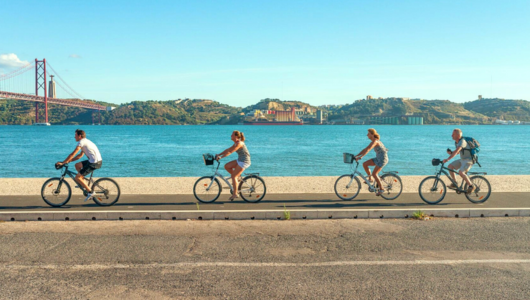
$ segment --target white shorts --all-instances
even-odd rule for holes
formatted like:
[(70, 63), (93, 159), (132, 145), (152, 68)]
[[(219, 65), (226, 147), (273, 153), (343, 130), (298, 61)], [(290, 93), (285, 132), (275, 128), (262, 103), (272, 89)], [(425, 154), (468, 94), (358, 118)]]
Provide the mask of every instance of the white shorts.
[(473, 161), (470, 159), (460, 159), (455, 161), (450, 164), (452, 166), (456, 169), (459, 169), (459, 171), (468, 172), (471, 168), (473, 165)]
[(247, 163), (241, 162), (238, 160), (236, 161), (239, 166), (243, 169), (245, 169), (249, 167), (250, 165), (250, 163)]

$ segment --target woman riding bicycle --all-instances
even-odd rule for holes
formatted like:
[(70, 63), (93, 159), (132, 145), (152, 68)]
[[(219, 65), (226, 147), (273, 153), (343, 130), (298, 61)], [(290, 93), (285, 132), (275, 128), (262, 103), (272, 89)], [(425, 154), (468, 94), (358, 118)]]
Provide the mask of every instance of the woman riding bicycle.
[(238, 186), (235, 181), (241, 181), (241, 175), (243, 171), (251, 165), (250, 155), (246, 146), (244, 142), (245, 140), (244, 134), (241, 132), (236, 130), (232, 132), (231, 139), (234, 143), (231, 147), (225, 150), (219, 154), (216, 154), (215, 159), (218, 160), (228, 156), (234, 152), (238, 153), (238, 159), (229, 162), (224, 166), (227, 171), (231, 174), (233, 189), (233, 195), (228, 199), (232, 201), (238, 197)]
[[(371, 140), (370, 144), (358, 154), (356, 156), (357, 161), (367, 154), (370, 150), (374, 149), (376, 153), (376, 157), (372, 159), (368, 160), (363, 163), (364, 170), (365, 170), (368, 176), (368, 180), (372, 182), (372, 176), (378, 184), (379, 189), (376, 195), (379, 196), (384, 192), (380, 177), (378, 175), (382, 169), (388, 162), (388, 157), (387, 153), (388, 151), (380, 140), (380, 136), (375, 129), (372, 128), (368, 130), (367, 137)], [(375, 166), (372, 174), (370, 171), (369, 166)]]

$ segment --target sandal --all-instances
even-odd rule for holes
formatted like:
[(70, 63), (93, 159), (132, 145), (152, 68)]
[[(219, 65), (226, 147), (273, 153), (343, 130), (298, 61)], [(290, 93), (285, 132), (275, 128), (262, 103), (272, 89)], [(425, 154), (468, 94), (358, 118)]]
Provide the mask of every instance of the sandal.
[(381, 189), (379, 190), (378, 191), (377, 193), (376, 191), (376, 196), (381, 196), (385, 191)]
[(228, 199), (231, 201), (235, 201), (234, 200), (240, 197), (238, 196), (232, 196)]

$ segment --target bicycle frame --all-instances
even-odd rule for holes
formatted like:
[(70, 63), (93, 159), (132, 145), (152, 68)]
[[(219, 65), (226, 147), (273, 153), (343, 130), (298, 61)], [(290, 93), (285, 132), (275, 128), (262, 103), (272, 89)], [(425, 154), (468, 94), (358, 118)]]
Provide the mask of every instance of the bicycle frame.
[[(358, 171), (359, 163), (358, 161), (355, 161), (356, 165), (354, 168), (352, 163), (351, 167), (352, 171), (351, 176), (352, 174), (350, 181), (346, 187), (349, 188), (353, 182), (355, 176), (360, 176), (369, 187), (370, 191), (372, 191), (376, 190), (376, 187), (371, 183), (370, 182), (367, 177), (366, 177), (361, 173)], [(391, 171), (389, 172), (382, 172), (380, 173), (387, 174), (395, 174), (398, 172)]]
[[(462, 177), (462, 181), (459, 187), (458, 183), (449, 175), (447, 171), (455, 173), (456, 171), (444, 166), (444, 165), (443, 161), (439, 170), (436, 174), (436, 177), (441, 180), (441, 174), (444, 174), (450, 181), (453, 184), (457, 187), (457, 191), (461, 192), (465, 192), (464, 187), (465, 181)], [(469, 172), (466, 174), (471, 175), (487, 175), (487, 173), (485, 172)], [(436, 186), (438, 182), (436, 182), (434, 188), (438, 187)]]
[[(64, 167), (65, 169), (63, 173), (60, 178), (60, 182), (58, 188), (60, 190), (62, 183), (67, 175), (71, 178), (84, 193), (86, 193), (86, 191), (80, 184), (79, 185), (75, 179), (76, 173), (68, 170), (69, 167), (68, 164), (65, 164)], [(93, 172), (91, 172), (88, 181), (87, 185), (91, 185), (93, 182), (92, 175), (93, 177)]]
[[(218, 165), (216, 169), (214, 171), (214, 176), (213, 174), (212, 180), (206, 190), (209, 191), (212, 185), (216, 178), (220, 178), (221, 179), (227, 184), (230, 189), (230, 191), (233, 191), (234, 189), (232, 185), (228, 180), (229, 179), (231, 179), (231, 176), (229, 176), (225, 178), (218, 170), (220, 166), (220, 162), (218, 161), (217, 160)], [(246, 182), (242, 182), (250, 188), (252, 189)], [(256, 175), (256, 173), (249, 173), (249, 175)], [(245, 175), (247, 174), (243, 174), (241, 175)]]

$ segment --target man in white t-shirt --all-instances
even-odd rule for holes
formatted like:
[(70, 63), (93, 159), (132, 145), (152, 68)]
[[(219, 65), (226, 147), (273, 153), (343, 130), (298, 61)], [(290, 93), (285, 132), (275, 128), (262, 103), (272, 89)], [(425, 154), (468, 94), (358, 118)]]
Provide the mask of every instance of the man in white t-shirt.
[[(459, 171), (459, 175), (465, 180), (468, 185), (468, 189), (465, 193), (470, 193), (474, 190), (474, 186), (467, 175), (467, 173), (473, 165), (473, 159), (470, 150), (466, 141), (463, 137), (462, 131), (459, 129), (454, 129), (452, 135), (453, 140), (455, 141), (456, 150), (451, 152), (449, 148), (447, 153), (451, 155), (448, 158), (443, 160), (444, 163), (451, 160), (458, 154), (460, 154), (460, 159), (452, 162), (447, 168), (455, 170), (458, 169)], [(454, 172), (449, 172), (453, 180), (456, 182), (456, 178)], [(453, 189), (457, 189), (457, 186), (452, 183), (447, 187)]]
[[(83, 130), (77, 129), (75, 132), (75, 139), (78, 143), (74, 151), (62, 162), (58, 162), (57, 164), (63, 165), (73, 161), (79, 160), (85, 155), (87, 156), (88, 160), (76, 163), (75, 166), (78, 173), (75, 178), (75, 181), (84, 188), (88, 193), (85, 201), (91, 198), (93, 195), (91, 190), (85, 182), (84, 177), (92, 172), (97, 169), (101, 168), (102, 164), (102, 158), (100, 153), (96, 145), (92, 142), (86, 138), (86, 134)], [(80, 150), (81, 150), (81, 153), (77, 154)]]

